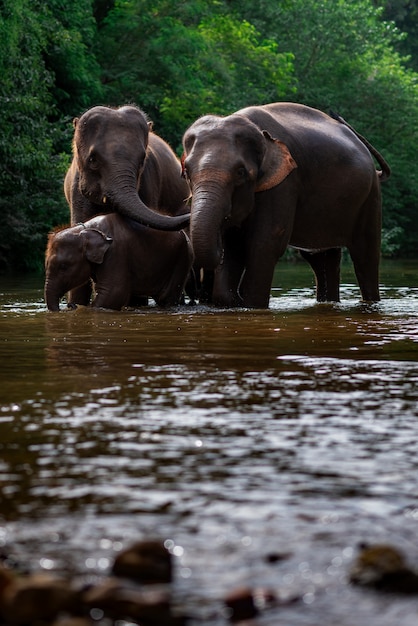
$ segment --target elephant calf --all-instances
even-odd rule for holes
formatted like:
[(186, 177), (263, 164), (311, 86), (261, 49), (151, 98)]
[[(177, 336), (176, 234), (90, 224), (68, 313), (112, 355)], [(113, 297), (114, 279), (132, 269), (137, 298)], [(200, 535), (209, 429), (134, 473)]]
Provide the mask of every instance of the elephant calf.
[(184, 231), (169, 232), (155, 230), (116, 213), (104, 214), (85, 222), (50, 233), (46, 253), (45, 267), (46, 271), (45, 288), (45, 299), (49, 310), (58, 312), (60, 299), (69, 291), (87, 283), (92, 279), (95, 284), (95, 295), (92, 306), (119, 310), (130, 303), (134, 297), (151, 296), (159, 306), (170, 306), (179, 304), (193, 260), (193, 254), (190, 242)]

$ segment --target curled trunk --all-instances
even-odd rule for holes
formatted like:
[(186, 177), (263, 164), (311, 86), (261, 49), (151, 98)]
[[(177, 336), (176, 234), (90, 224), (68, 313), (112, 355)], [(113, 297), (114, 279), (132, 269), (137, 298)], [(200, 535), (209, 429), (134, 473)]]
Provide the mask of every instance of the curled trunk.
[(190, 213), (176, 216), (170, 216), (161, 214), (147, 207), (138, 195), (135, 190), (129, 192), (117, 194), (112, 200), (119, 213), (154, 229), (169, 231), (176, 231), (181, 229), (187, 227), (190, 221)]

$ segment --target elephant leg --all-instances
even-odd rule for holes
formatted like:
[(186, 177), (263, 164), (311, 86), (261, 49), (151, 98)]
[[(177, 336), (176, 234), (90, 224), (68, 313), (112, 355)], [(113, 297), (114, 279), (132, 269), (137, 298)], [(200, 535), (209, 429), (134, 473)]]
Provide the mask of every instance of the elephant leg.
[(373, 189), (369, 197), (362, 207), (360, 214), (361, 216), (361, 221), (358, 225), (357, 231), (352, 243), (348, 248), (353, 264), (363, 301), (370, 302), (376, 302), (380, 300), (379, 289), (379, 270), (381, 251), (381, 204), (379, 183), (377, 180), (377, 189)]
[[(240, 291), (245, 307), (256, 308), (268, 308), (269, 304), (274, 272), (277, 262), (284, 253), (288, 244), (293, 223), (293, 205), (291, 196), (282, 194), (280, 202), (274, 198), (268, 203), (264, 202), (262, 206), (256, 208), (245, 227), (246, 239), (246, 269), (240, 285)], [(288, 201), (290, 209), (284, 220), (281, 214), (278, 221), (276, 204), (281, 207), (281, 199)]]
[(195, 305), (197, 301), (202, 304), (208, 304), (212, 302), (212, 296), (214, 275), (214, 271), (204, 270), (196, 266), (192, 266), (185, 286), (185, 294), (188, 296), (190, 305)]
[(223, 262), (224, 263), (215, 270), (212, 295), (212, 304), (221, 307), (240, 307), (244, 305), (241, 297), (238, 292), (238, 288), (244, 267)]
[(275, 263), (273, 261), (268, 264), (263, 264), (263, 267), (259, 266), (255, 281), (251, 269), (247, 269), (243, 277), (240, 290), (243, 301), (243, 306), (250, 308), (264, 309), (269, 307), (269, 303), (274, 271), (275, 267)]
[(192, 266), (191, 268), (185, 284), (184, 291), (182, 299), (181, 304), (185, 304), (185, 294), (189, 299), (189, 305), (195, 305), (198, 297), (198, 283), (195, 268)]
[(199, 291), (198, 289), (200, 303), (212, 303), (213, 298), (214, 276), (214, 271), (208, 270), (202, 270), (202, 275), (199, 282)]
[(73, 309), (76, 305), (89, 306), (92, 294), (92, 287), (91, 280), (82, 286), (72, 290), (68, 292), (67, 298), (68, 306)]
[(244, 269), (244, 251), (240, 234), (233, 229), (225, 232), (224, 243), (224, 253), (222, 262), (216, 269), (214, 273), (213, 280), (212, 301), (216, 306), (227, 307), (238, 307), (243, 306), (243, 302), (238, 290)]
[(362, 250), (361, 251), (357, 245), (355, 249), (349, 249), (350, 255), (353, 262), (355, 272), (360, 289), (363, 301), (368, 302), (376, 302), (380, 300), (379, 285), (380, 245), (378, 250), (373, 251), (369, 248)]
[(281, 257), (285, 249), (284, 244), (279, 251), (270, 237), (270, 241), (264, 240), (264, 245), (255, 245), (252, 240), (249, 241), (246, 270), (243, 276), (240, 287), (240, 291), (243, 301), (243, 306), (251, 308), (269, 308), (269, 303), (274, 272), (277, 260)]
[(310, 265), (314, 273), (316, 282), (316, 296), (318, 302), (340, 302), (340, 296), (339, 292), (340, 284), (340, 274), (341, 252), (341, 248), (333, 248), (318, 252), (309, 252), (304, 250), (300, 250), (301, 255)]
[(101, 284), (92, 303), (92, 307), (97, 308), (102, 308), (116, 310), (121, 310), (124, 306), (128, 306), (131, 300), (131, 294), (126, 292), (125, 288), (115, 288), (113, 281), (110, 286)]

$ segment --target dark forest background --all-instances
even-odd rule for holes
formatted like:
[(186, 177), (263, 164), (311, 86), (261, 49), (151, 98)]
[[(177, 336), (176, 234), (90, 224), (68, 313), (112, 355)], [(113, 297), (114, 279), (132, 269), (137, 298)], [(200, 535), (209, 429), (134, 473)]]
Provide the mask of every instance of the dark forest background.
[(207, 113), (229, 114), (243, 106), (283, 100), (300, 102), (323, 110), (335, 109), (380, 150), (393, 169), (392, 177), (384, 186), (384, 214), (383, 255), (388, 256), (418, 256), (418, 172), (418, 0), (256, 0), (71, 0), (0, 0), (0, 271), (41, 269), (47, 234), (52, 227), (69, 222), (69, 213), (63, 194), (63, 177), (71, 159), (72, 119), (95, 104), (117, 105), (134, 102), (147, 112), (154, 123), (154, 129), (179, 152), (184, 131), (198, 116)]

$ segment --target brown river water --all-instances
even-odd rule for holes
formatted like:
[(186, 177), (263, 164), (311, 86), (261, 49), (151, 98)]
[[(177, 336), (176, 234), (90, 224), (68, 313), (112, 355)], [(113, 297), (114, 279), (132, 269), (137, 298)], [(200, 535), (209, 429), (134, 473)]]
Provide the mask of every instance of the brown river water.
[(347, 574), (360, 542), (386, 542), (404, 551), (412, 568), (418, 566), (418, 263), (386, 262), (382, 268), (382, 302), (372, 306), (361, 304), (350, 266), (343, 268), (341, 304), (316, 304), (310, 270), (302, 264), (278, 264), (269, 311), (225, 311), (197, 306), (162, 310), (155, 307), (117, 312), (87, 310), (47, 312), (42, 295), (43, 277), (0, 277), (0, 547), (31, 568), (87, 577), (106, 572), (117, 551), (140, 538), (161, 538), (167, 541), (175, 561), (174, 595), (192, 617), (191, 625), (222, 626), (228, 623), (223, 606), (224, 594), (240, 586), (271, 589), (281, 600), (278, 606), (264, 609), (253, 623), (259, 626), (417, 626), (418, 596), (401, 597), (349, 585)]

